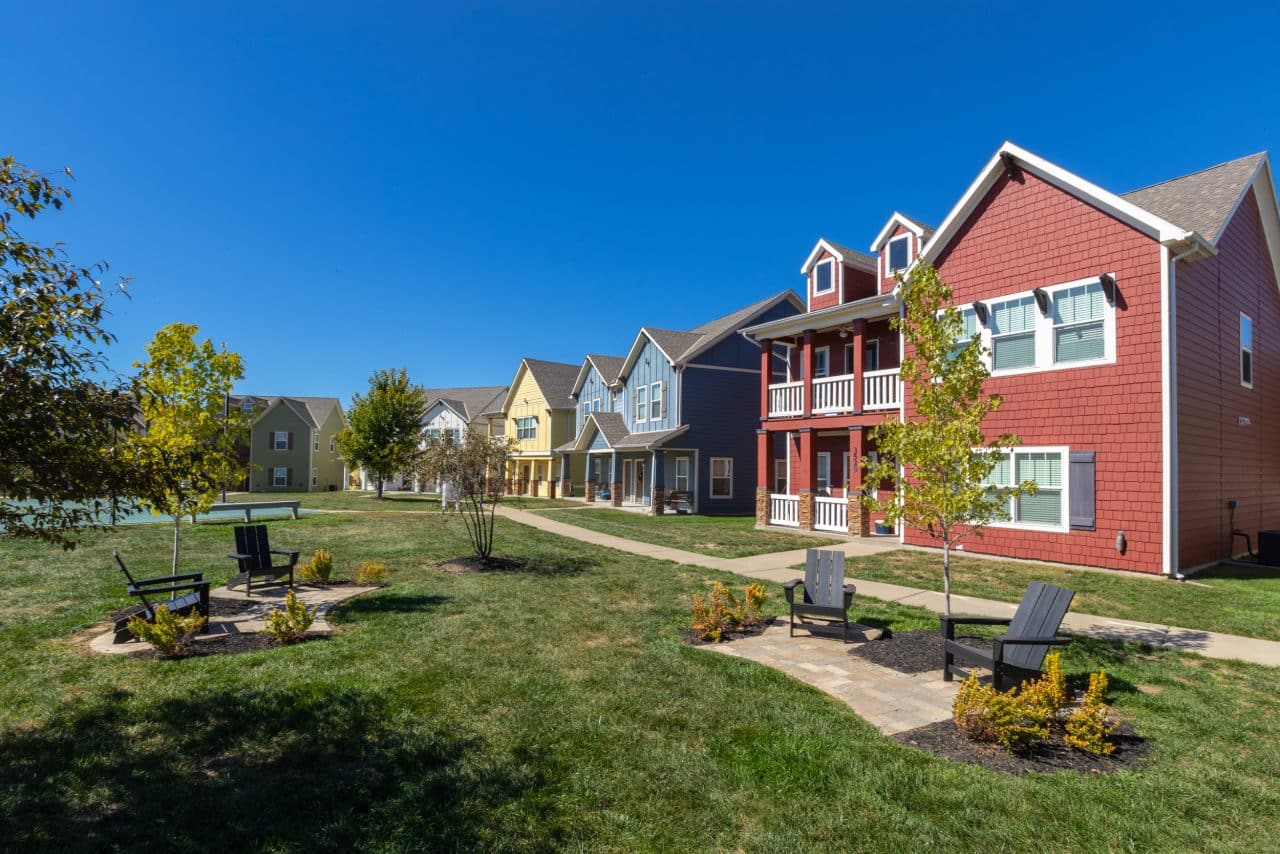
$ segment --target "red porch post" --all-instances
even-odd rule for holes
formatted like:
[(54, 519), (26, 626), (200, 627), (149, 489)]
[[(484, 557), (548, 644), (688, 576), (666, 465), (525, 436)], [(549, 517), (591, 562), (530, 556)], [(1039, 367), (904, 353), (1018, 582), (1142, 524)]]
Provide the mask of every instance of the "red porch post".
[(814, 368), (813, 362), (814, 354), (814, 330), (804, 330), (803, 337), (802, 363), (803, 377), (803, 403), (802, 408), (805, 415), (812, 415), (812, 388)]
[(853, 370), (854, 377), (853, 398), (853, 410), (860, 413), (863, 409), (864, 400), (865, 342), (866, 321), (862, 318), (853, 322), (852, 342)]
[(866, 443), (864, 429), (861, 425), (849, 428), (849, 451), (850, 455), (849, 488), (847, 494), (847, 525), (849, 536), (868, 536), (870, 532), (869, 513), (862, 501), (864, 481), (862, 468), (859, 462), (866, 453)]
[(765, 525), (769, 524), (769, 493), (770, 471), (772, 467), (772, 435), (764, 429), (757, 429), (757, 482), (755, 508), (757, 525)]
[(762, 350), (761, 355), (761, 404), (760, 416), (763, 421), (769, 417), (769, 386), (771, 381), (772, 363), (772, 341), (759, 341)]

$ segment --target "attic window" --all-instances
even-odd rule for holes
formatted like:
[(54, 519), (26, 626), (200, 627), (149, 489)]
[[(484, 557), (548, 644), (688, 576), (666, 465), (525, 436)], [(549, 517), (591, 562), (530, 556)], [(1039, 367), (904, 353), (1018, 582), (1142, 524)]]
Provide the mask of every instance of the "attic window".
[(834, 288), (833, 272), (834, 270), (834, 263), (832, 259), (827, 259), (816, 265), (814, 269), (814, 295), (823, 294), (831, 292)]
[(887, 271), (890, 275), (896, 272), (905, 270), (909, 263), (910, 235), (905, 234), (889, 240), (887, 253), (888, 259), (888, 267)]

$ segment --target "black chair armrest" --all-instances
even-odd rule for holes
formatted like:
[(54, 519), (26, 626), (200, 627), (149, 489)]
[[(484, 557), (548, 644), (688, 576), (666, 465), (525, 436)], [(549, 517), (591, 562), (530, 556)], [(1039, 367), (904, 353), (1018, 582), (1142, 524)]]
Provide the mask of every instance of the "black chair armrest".
[(296, 550), (285, 550), (273, 549), (269, 551), (272, 554), (284, 556), (296, 557), (301, 553)]
[(843, 587), (843, 608), (847, 611), (851, 605), (853, 597), (856, 593), (856, 587), (852, 584), (845, 584)]
[(139, 587), (156, 584), (170, 584), (181, 581), (199, 581), (203, 580), (203, 573), (188, 573), (184, 574), (161, 576), (151, 578), (135, 580), (132, 584)]
[(1072, 641), (1068, 638), (1059, 636), (1036, 638), (1024, 638), (1020, 637), (1014, 638), (1003, 634), (992, 639), (994, 643), (997, 641), (1003, 645), (1066, 645)]
[(795, 579), (782, 584), (786, 600), (789, 603), (794, 603), (795, 588), (803, 583), (802, 579)]
[(175, 584), (167, 586), (149, 587), (141, 590), (131, 583), (126, 591), (131, 595), (147, 595), (151, 596), (164, 593), (175, 593), (183, 591), (208, 589), (211, 585), (211, 581), (196, 581), (179, 584)]
[(227, 553), (227, 557), (238, 560), (242, 560), (251, 558), (252, 556), (248, 554), (238, 553)]
[(1007, 625), (1012, 622), (1012, 618), (987, 617), (958, 615), (940, 615), (940, 619), (944, 624), (948, 623), (952, 625)]

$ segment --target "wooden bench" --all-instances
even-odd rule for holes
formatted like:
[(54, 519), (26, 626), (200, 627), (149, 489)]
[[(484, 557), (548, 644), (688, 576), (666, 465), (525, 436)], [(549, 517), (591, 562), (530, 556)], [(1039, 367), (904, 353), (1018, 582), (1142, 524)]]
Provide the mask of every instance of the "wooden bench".
[(676, 491), (674, 490), (667, 493), (665, 497), (664, 502), (668, 507), (678, 513), (691, 513), (693, 505), (693, 494), (689, 491)]
[(279, 500), (244, 502), (236, 502), (216, 503), (211, 506), (210, 512), (221, 511), (243, 511), (244, 523), (252, 522), (252, 510), (287, 509), (291, 511), (293, 520), (299, 519), (300, 499), (291, 500)]

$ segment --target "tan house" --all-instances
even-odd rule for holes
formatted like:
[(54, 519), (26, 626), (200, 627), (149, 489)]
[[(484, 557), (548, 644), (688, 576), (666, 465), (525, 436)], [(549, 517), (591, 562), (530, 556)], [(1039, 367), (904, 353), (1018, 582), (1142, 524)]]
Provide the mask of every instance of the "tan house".
[(275, 397), (237, 396), (230, 398), (230, 406), (252, 414), (248, 449), (244, 451), (250, 471), (247, 484), (241, 484), (252, 492), (299, 491), (336, 491), (346, 489), (348, 474), (345, 461), (337, 449), (336, 435), (347, 425), (339, 398), (321, 397)]
[[(499, 410), (486, 413), (492, 434), (508, 436), (516, 442), (506, 476), (510, 493), (555, 498), (560, 455), (554, 449), (568, 441), (574, 434), (575, 405), (570, 396), (580, 366), (525, 358), (521, 363)], [(579, 472), (576, 476), (581, 480), (585, 476)]]

